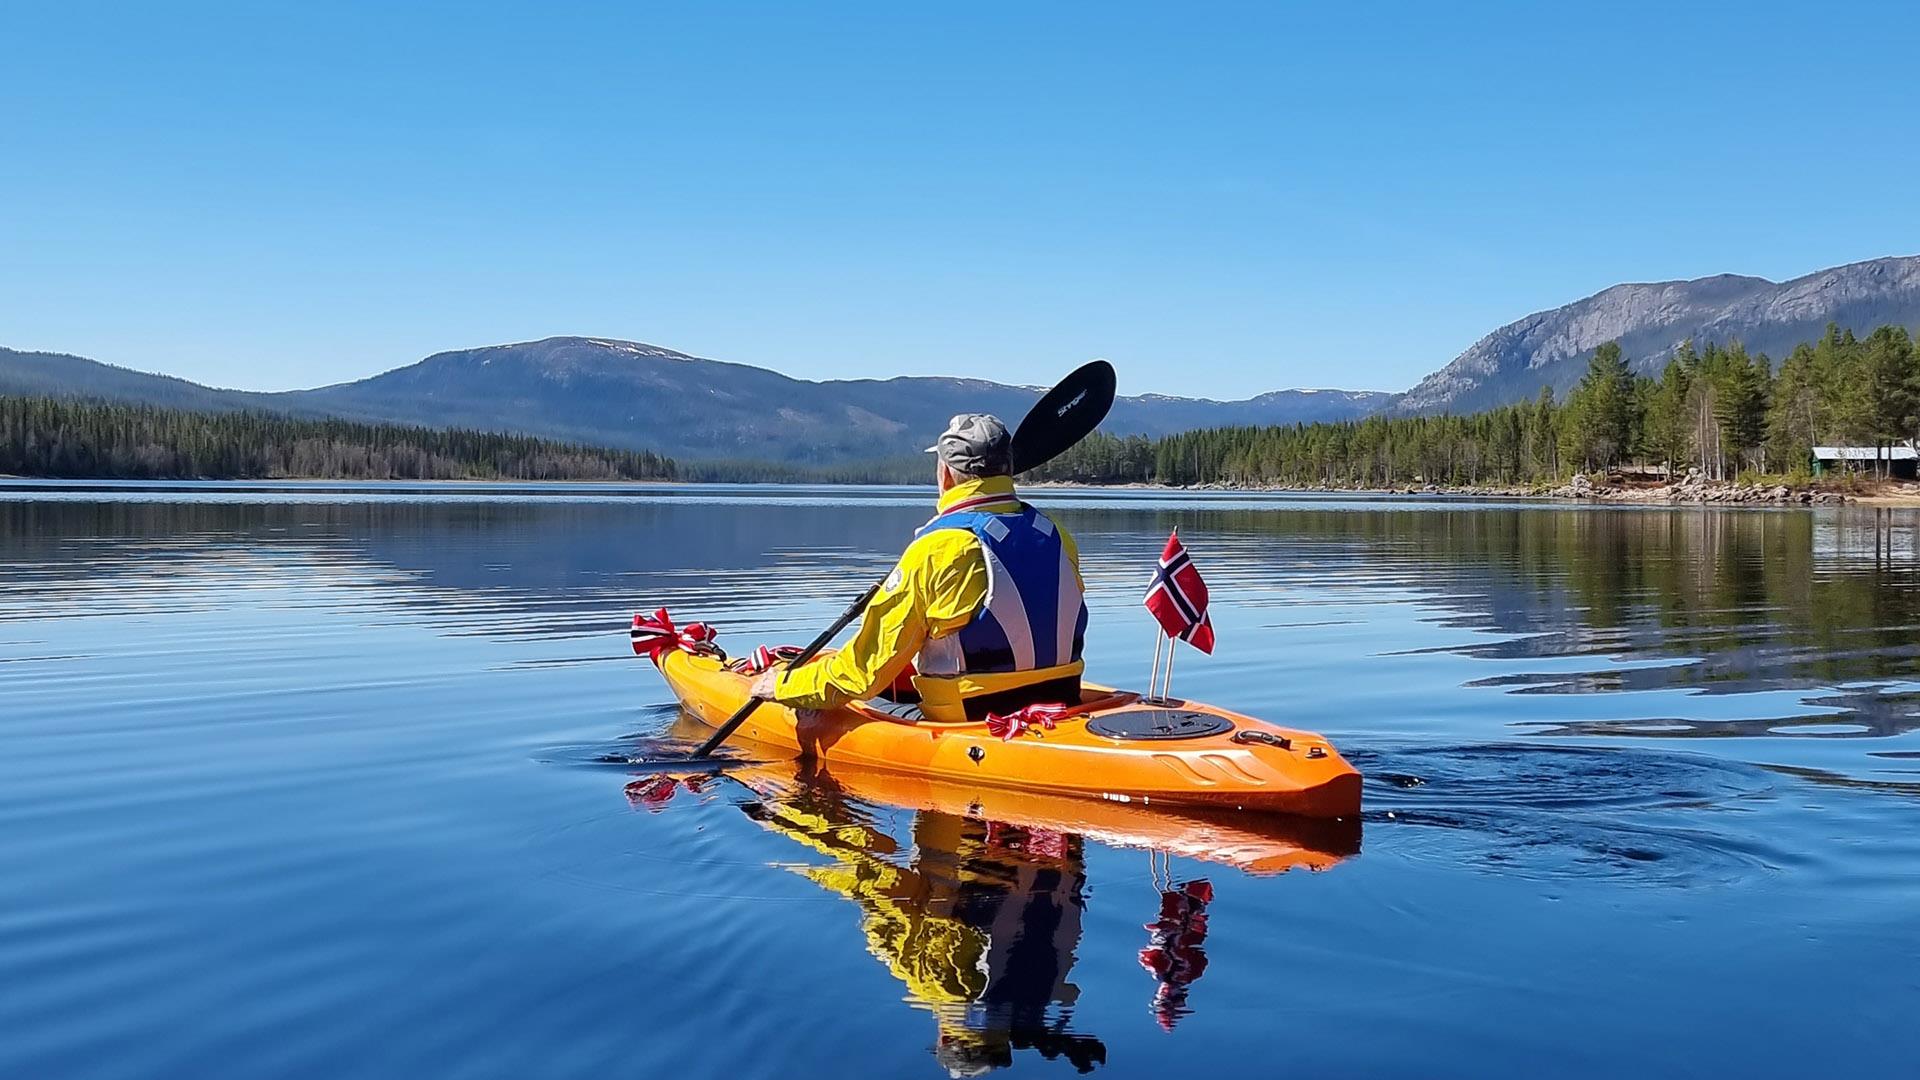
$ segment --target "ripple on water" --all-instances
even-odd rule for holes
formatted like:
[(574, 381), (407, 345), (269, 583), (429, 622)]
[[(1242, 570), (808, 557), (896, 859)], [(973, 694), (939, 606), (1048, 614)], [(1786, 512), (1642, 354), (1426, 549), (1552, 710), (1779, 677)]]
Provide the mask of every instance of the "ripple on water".
[[(534, 756), (542, 762), (624, 774), (627, 808), (542, 831), (529, 838), (529, 847), (550, 877), (602, 890), (709, 900), (816, 901), (829, 899), (821, 893), (793, 889), (786, 879), (764, 873), (784, 861), (744, 841), (758, 830), (727, 828), (753, 819), (761, 794), (729, 774), (756, 762), (727, 746), (699, 762), (688, 760), (693, 744), (662, 731), (680, 714), (677, 706), (659, 705), (641, 710), (659, 725), (654, 731), (632, 733), (609, 743), (569, 744), (544, 748)], [(672, 814), (649, 828), (632, 828), (633, 814), (661, 815), (668, 810), (699, 812)], [(587, 861), (545, 854), (585, 850), (598, 853)], [(581, 833), (604, 834), (595, 843), (579, 843)]]
[(1759, 839), (1749, 816), (1712, 813), (1771, 798), (1777, 779), (1764, 770), (1706, 757), (1651, 752), (1496, 744), (1492, 745), (1358, 750), (1347, 755), (1367, 778), (1368, 848), (1420, 861), (1481, 870), (1533, 881), (1577, 879), (1662, 887), (1733, 883), (1783, 866), (1791, 857)]

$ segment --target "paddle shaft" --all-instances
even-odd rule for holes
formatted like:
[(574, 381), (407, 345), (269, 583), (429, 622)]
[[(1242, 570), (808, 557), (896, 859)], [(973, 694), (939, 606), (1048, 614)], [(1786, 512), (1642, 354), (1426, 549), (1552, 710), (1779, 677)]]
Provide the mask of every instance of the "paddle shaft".
[[(824, 631), (804, 648), (789, 664), (789, 668), (796, 668), (808, 662), (842, 630), (862, 614), (881, 587), (882, 582), (875, 582)], [(751, 698), (740, 708), (704, 743), (692, 755), (695, 759), (707, 757), (750, 717), (764, 701), (758, 698)]]

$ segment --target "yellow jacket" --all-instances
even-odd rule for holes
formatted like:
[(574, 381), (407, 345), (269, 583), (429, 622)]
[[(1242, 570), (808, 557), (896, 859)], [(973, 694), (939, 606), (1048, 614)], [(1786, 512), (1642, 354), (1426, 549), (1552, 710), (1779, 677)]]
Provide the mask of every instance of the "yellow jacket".
[[(927, 639), (950, 635), (971, 622), (986, 601), (988, 582), (986, 560), (978, 539), (962, 529), (939, 529), (918, 537), (909, 547), (867, 608), (857, 633), (845, 647), (819, 661), (783, 673), (776, 685), (776, 701), (795, 708), (831, 709), (849, 700), (867, 700), (892, 684)], [(1083, 664), (1075, 663), (1025, 672), (965, 675), (951, 678), (915, 677), (927, 717), (937, 720), (964, 719), (963, 699), (1079, 674)], [(938, 513), (975, 497), (1005, 494), (1005, 501), (979, 505), (978, 510), (1008, 513), (1019, 506), (1010, 477), (990, 477), (958, 484), (939, 498)], [(1076, 542), (1061, 528), (1062, 546), (1079, 580), (1079, 556)]]

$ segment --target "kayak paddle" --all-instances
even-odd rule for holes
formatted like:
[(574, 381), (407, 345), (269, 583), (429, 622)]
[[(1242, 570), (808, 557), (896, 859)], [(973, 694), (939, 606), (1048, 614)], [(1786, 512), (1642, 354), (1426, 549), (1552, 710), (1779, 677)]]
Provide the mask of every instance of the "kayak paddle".
[(1013, 474), (1017, 476), (1049, 462), (1094, 431), (1110, 410), (1115, 397), (1116, 372), (1107, 360), (1093, 360), (1077, 369), (1044, 395), (1028, 412), (1015, 430), (1011, 440)]
[[(1081, 366), (1052, 388), (1031, 408), (1012, 435), (1011, 456), (1015, 476), (1051, 461), (1096, 429), (1113, 405), (1117, 375), (1108, 360), (1095, 360)], [(862, 614), (883, 583), (877, 581), (787, 665), (794, 669), (807, 663), (843, 629)], [(691, 755), (695, 760), (708, 757), (764, 703), (760, 698), (749, 699)]]

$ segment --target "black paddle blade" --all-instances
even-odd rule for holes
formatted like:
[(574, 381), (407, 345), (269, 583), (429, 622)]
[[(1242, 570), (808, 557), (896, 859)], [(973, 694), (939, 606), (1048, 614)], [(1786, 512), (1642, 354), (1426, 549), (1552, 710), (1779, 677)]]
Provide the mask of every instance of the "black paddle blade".
[(1094, 360), (1075, 370), (1042, 397), (1021, 421), (1012, 438), (1013, 472), (1017, 475), (1047, 463), (1094, 431), (1110, 410), (1115, 396), (1116, 372), (1107, 360)]

